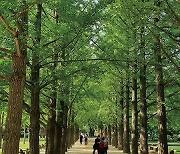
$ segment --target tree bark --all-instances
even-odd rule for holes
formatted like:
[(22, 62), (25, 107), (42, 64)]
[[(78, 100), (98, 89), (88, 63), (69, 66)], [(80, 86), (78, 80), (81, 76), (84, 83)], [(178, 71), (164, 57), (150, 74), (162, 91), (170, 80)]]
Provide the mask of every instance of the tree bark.
[(23, 142), (25, 145), (26, 141), (26, 125), (24, 123), (24, 135)]
[(129, 89), (129, 81), (128, 70), (126, 73), (126, 98), (124, 110), (124, 135), (123, 140), (124, 138), (123, 147), (123, 152), (126, 153), (130, 153), (130, 149), (129, 134), (130, 133), (129, 126), (129, 99), (130, 101), (129, 94), (130, 94)]
[[(133, 68), (133, 72), (132, 85), (132, 135), (131, 133), (132, 141), (132, 153), (134, 154), (138, 154), (138, 117), (137, 102), (137, 76), (136, 78), (137, 74), (137, 65), (136, 60), (135, 60)], [(135, 58), (137, 56), (137, 52), (135, 50), (134, 56), (135, 54)]]
[(63, 116), (64, 106), (64, 102), (62, 99), (57, 105), (57, 119), (56, 123), (55, 138), (55, 152), (58, 154), (62, 154), (62, 141), (63, 125), (63, 121), (64, 117), (63, 119), (64, 114)]
[(108, 138), (110, 146), (112, 143), (112, 137), (111, 134), (112, 136), (111, 129), (111, 125), (108, 125)]
[(121, 78), (120, 85), (120, 116), (119, 131), (119, 147), (117, 147), (121, 150), (123, 150), (123, 137), (124, 129), (123, 122), (124, 124), (123, 117), (124, 103), (124, 90), (123, 81)]
[(66, 154), (65, 153), (67, 150), (67, 124), (68, 112), (68, 108), (66, 104), (63, 112), (64, 116), (63, 117), (63, 128), (62, 143), (62, 154)]
[(158, 141), (158, 154), (168, 154), (167, 136), (167, 128), (166, 124), (167, 120), (166, 117), (166, 108), (164, 104), (162, 104), (158, 106), (158, 134), (159, 132)]
[(115, 136), (114, 137), (115, 147), (118, 148), (118, 129), (117, 122), (116, 122), (115, 126), (114, 130), (115, 129), (114, 131), (115, 133), (114, 132)]
[(2, 124), (3, 126), (2, 121), (2, 114), (3, 114), (0, 110), (0, 150), (2, 147)]
[(10, 82), (10, 88), (8, 104), (8, 112), (7, 117), (5, 134), (3, 146), (4, 152), (4, 154), (18, 154), (19, 148), (19, 143), (21, 126), (22, 108), (24, 91), (25, 79), (25, 74), (26, 70), (25, 63), (26, 55), (21, 55), (20, 57), (15, 54), (13, 57), (13, 63), (12, 74)]
[[(154, 47), (155, 63), (155, 80), (156, 88), (157, 100), (157, 104), (158, 128), (158, 154), (168, 154), (167, 134), (166, 117), (166, 109), (164, 104), (163, 104), (165, 100), (164, 93), (164, 87), (163, 76), (162, 61), (161, 54), (160, 41), (160, 37), (158, 33), (156, 40), (155, 41)], [(155, 0), (155, 6), (159, 7), (159, 9), (161, 5), (161, 1), (159, 0)], [(157, 25), (160, 19), (159, 13), (158, 13), (155, 19), (155, 24)]]
[[(108, 129), (105, 125), (105, 137), (109, 136), (108, 135)], [(93, 134), (93, 136), (94, 136), (94, 135)]]
[(35, 154), (39, 154), (39, 139), (40, 121), (39, 123), (40, 115), (40, 91), (39, 78), (40, 74), (39, 59), (39, 51), (41, 36), (41, 22), (42, 8), (42, 4), (37, 4), (37, 9), (35, 25), (36, 35), (36, 43), (35, 48), (36, 48), (32, 53), (32, 60), (31, 79), (31, 98), (30, 117), (30, 153), (32, 154), (37, 153)]
[(144, 46), (145, 48), (144, 31), (144, 27), (142, 27), (141, 30), (140, 37), (141, 41), (140, 48), (140, 55), (143, 62), (140, 66), (140, 154), (148, 154), (148, 142), (147, 125), (147, 111), (146, 94), (146, 72), (145, 55), (145, 51)]
[[(26, 70), (26, 66), (27, 46), (27, 27), (28, 15), (27, 10), (24, 10), (20, 15), (18, 19), (16, 19), (17, 27), (18, 29), (18, 33), (14, 31), (14, 36), (16, 51), (17, 52), (12, 55), (12, 72), (11, 76), (9, 80), (9, 90), (8, 107), (6, 124), (6, 128), (5, 133), (3, 145), (4, 154), (18, 154), (19, 148), (20, 131), (21, 127), (22, 107), (23, 101), (25, 82)], [(26, 6), (26, 2), (23, 2), (21, 7), (20, 5), (20, 9), (22, 9)]]

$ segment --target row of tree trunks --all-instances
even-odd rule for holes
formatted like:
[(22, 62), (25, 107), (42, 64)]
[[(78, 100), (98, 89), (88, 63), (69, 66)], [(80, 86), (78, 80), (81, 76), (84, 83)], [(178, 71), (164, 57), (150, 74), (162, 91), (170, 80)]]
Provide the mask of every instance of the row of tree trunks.
[[(25, 10), (22, 12), (20, 12), (18, 17), (15, 22), (18, 26), (17, 27), (17, 33), (15, 30), (12, 32), (15, 41), (14, 43), (16, 48), (16, 52), (12, 55), (12, 71), (11, 76), (9, 79), (9, 91), (8, 106), (7, 117), (5, 133), (3, 145), (3, 153), (6, 154), (18, 154), (19, 149), (20, 131), (21, 127), (22, 109), (24, 93), (25, 84), (26, 68), (27, 47), (27, 35), (28, 29), (27, 31), (28, 25), (27, 27), (28, 19), (28, 13), (27, 9), (23, 9), (26, 7), (26, 3), (24, 0), (19, 6), (19, 10)], [(18, 0), (17, 3), (21, 3)]]
[[(155, 59), (155, 78), (157, 98), (157, 104), (158, 126), (158, 135), (159, 133), (158, 142), (158, 154), (168, 154), (167, 138), (166, 113), (166, 108), (164, 104), (164, 89), (163, 76), (162, 63), (160, 43), (160, 35), (155, 35), (154, 51)], [(146, 90), (146, 75), (145, 42), (145, 27), (142, 26), (140, 33), (140, 56), (142, 61), (140, 64), (140, 140), (140, 149), (139, 149), (141, 154), (148, 154), (148, 145), (147, 122), (147, 113)], [(129, 79), (127, 74), (126, 79), (126, 95), (125, 106), (123, 105), (119, 108), (124, 109), (124, 112), (120, 115), (119, 136), (118, 143), (119, 149), (123, 149), (123, 153), (130, 153), (129, 132)], [(132, 135), (131, 133), (132, 139), (132, 149), (131, 149), (133, 154), (138, 154), (138, 135), (139, 137), (138, 130), (138, 121), (137, 98), (137, 66), (136, 61), (133, 66), (132, 87)], [(116, 130), (117, 126), (113, 126), (113, 131), (115, 135), (112, 140), (114, 146), (116, 146), (115, 141), (116, 139)], [(155, 0), (155, 6), (160, 7), (161, 3), (161, 0)], [(156, 26), (161, 18), (157, 15), (155, 21)], [(111, 129), (109, 125), (108, 130), (109, 141), (111, 144), (110, 131)], [(134, 57), (136, 57), (137, 53), (134, 53)], [(125, 96), (121, 93), (122, 98)], [(125, 118), (122, 120), (122, 116)], [(122, 129), (125, 131), (122, 133)], [(120, 122), (124, 122), (123, 124)], [(144, 2), (144, 0), (141, 1)], [(125, 73), (128, 74), (128, 72)], [(123, 140), (123, 145), (122, 143)]]

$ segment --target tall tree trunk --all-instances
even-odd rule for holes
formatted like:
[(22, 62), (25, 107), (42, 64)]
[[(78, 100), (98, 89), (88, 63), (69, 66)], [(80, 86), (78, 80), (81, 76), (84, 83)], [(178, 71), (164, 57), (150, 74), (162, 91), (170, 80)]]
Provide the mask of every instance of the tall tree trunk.
[[(164, 88), (163, 75), (162, 62), (161, 53), (160, 42), (160, 38), (159, 33), (156, 37), (155, 43), (154, 46), (155, 64), (155, 79), (157, 98), (157, 107), (158, 125), (158, 154), (168, 154), (167, 134), (166, 117), (166, 109), (163, 103), (164, 103), (165, 99), (164, 94)], [(155, 23), (157, 26), (160, 19), (159, 13), (158, 13), (155, 19)], [(155, 6), (159, 7), (160, 9), (161, 1), (159, 0), (155, 0)]]
[(108, 125), (108, 138), (110, 146), (112, 143), (112, 137), (111, 134), (112, 136), (111, 129), (111, 125)]
[(64, 106), (64, 101), (62, 100), (61, 99), (60, 103), (57, 104), (57, 119), (56, 124), (55, 139), (55, 152), (58, 154), (62, 154), (62, 141), (63, 125), (63, 121), (64, 117), (63, 119), (64, 114), (63, 116)]
[[(129, 126), (129, 99), (130, 101), (129, 94), (130, 94), (129, 87), (129, 80), (128, 71), (127, 69), (126, 76), (126, 98), (124, 110), (124, 135), (123, 140), (124, 138), (123, 147), (123, 152), (126, 153), (130, 153), (130, 149), (129, 134), (130, 133)], [(129, 66), (128, 67), (129, 69)]]
[(26, 125), (24, 123), (24, 135), (23, 142), (25, 145), (26, 141)]
[(41, 36), (41, 22), (42, 8), (42, 4), (37, 4), (37, 9), (35, 25), (36, 35), (36, 39), (35, 37), (36, 43), (35, 48), (36, 48), (32, 53), (32, 60), (31, 79), (31, 99), (30, 118), (30, 153), (32, 154), (37, 153), (35, 154), (39, 154), (39, 135), (40, 125), (39, 121), (40, 117), (40, 92), (39, 77), (40, 73), (39, 60), (39, 51)]
[(47, 132), (47, 137), (46, 135), (48, 142), (47, 144), (46, 142), (46, 153), (49, 154), (54, 154), (55, 150), (54, 144), (55, 138), (55, 132), (56, 120), (55, 122), (56, 115), (55, 111), (56, 105), (56, 98), (52, 98), (49, 103), (49, 112), (48, 117)]
[(141, 42), (140, 47), (140, 56), (143, 61), (141, 65), (140, 63), (140, 154), (148, 154), (148, 142), (147, 125), (147, 111), (146, 94), (146, 72), (145, 55), (145, 48), (144, 31), (144, 27), (141, 28), (140, 39)]
[[(105, 125), (105, 137), (109, 136), (108, 135), (108, 129)], [(94, 130), (93, 129), (93, 131), (94, 131)], [(93, 134), (93, 136), (94, 136), (94, 135)]]
[[(18, 154), (19, 148), (20, 133), (21, 127), (22, 110), (25, 82), (26, 70), (26, 66), (27, 46), (27, 26), (28, 16), (27, 9), (25, 9), (20, 15), (16, 22), (18, 26), (18, 35), (17, 32), (14, 32), (14, 37), (15, 41), (16, 51), (17, 52), (12, 55), (12, 72), (11, 76), (9, 80), (9, 90), (8, 107), (6, 124), (4, 140), (3, 145), (3, 153), (6, 154)], [(20, 9), (22, 9), (27, 5), (24, 1), (21, 7), (20, 5)]]
[[(56, 106), (57, 94), (56, 90), (57, 92), (57, 83), (56, 70), (57, 64), (58, 66), (57, 62), (55, 62), (53, 65), (52, 76), (53, 80), (52, 85), (52, 92), (50, 101), (48, 107), (49, 108), (48, 121), (47, 129), (48, 133), (47, 134), (48, 144), (46, 144), (46, 151), (47, 149), (46, 153), (49, 154), (56, 154), (55, 142), (55, 138), (56, 122)], [(58, 60), (58, 55), (56, 51), (55, 50), (57, 49), (53, 49), (53, 61), (56, 61)]]
[(72, 135), (71, 137), (72, 133), (71, 131), (72, 123), (72, 111), (71, 108), (69, 114), (68, 118), (68, 122), (67, 126), (68, 124), (67, 131), (67, 148), (70, 149), (71, 145), (71, 141)]
[(70, 135), (71, 141), (70, 139), (71, 143), (71, 147), (74, 143), (75, 137), (74, 127), (75, 129), (74, 120), (74, 114), (72, 110), (72, 114), (71, 127), (71, 137)]
[(63, 129), (62, 144), (62, 154), (66, 154), (65, 153), (67, 150), (67, 124), (68, 112), (68, 108), (66, 104), (63, 112), (64, 116), (63, 117)]
[[(134, 154), (138, 154), (138, 117), (137, 102), (137, 76), (136, 78), (137, 74), (137, 61), (135, 60), (133, 68), (133, 72), (132, 85), (132, 135), (131, 133), (132, 141), (132, 153)], [(137, 51), (134, 51), (134, 55), (136, 58), (137, 54)]]
[(80, 134), (79, 128), (77, 124), (75, 124), (75, 143), (79, 138), (79, 132)]
[(115, 143), (115, 147), (118, 148), (118, 126), (116, 121), (115, 127), (115, 131), (114, 129), (115, 133), (115, 138), (114, 139)]
[[(3, 114), (2, 111), (0, 111), (0, 149), (2, 148), (2, 126), (4, 125), (2, 124), (2, 115)], [(1, 109), (0, 109), (1, 110)]]
[(115, 127), (113, 123), (112, 128), (112, 146), (115, 146), (115, 134), (116, 136), (115, 131)]
[(124, 124), (123, 120), (123, 116), (124, 104), (124, 90), (123, 81), (121, 78), (120, 85), (120, 116), (119, 131), (119, 147), (117, 147), (121, 150), (123, 150), (123, 137), (124, 129), (123, 122)]

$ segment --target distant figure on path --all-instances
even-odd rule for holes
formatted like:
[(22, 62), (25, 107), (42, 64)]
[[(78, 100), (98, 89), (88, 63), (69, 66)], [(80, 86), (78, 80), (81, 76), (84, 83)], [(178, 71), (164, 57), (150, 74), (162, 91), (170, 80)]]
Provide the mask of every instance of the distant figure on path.
[(93, 154), (95, 154), (96, 149), (98, 152), (98, 154), (99, 154), (99, 145), (100, 141), (100, 137), (99, 134), (95, 140), (95, 143), (94, 143), (93, 147), (94, 151), (93, 149)]
[(80, 137), (80, 144), (82, 144), (83, 140), (83, 134), (81, 132)]
[(103, 136), (99, 144), (99, 154), (104, 154), (104, 138)]
[(86, 144), (87, 146), (88, 140), (88, 136), (87, 131), (84, 135), (85, 146)]

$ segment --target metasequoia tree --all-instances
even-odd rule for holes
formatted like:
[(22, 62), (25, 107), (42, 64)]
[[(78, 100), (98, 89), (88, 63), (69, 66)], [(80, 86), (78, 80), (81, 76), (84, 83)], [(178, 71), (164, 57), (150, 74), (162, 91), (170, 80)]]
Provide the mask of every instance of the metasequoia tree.
[[(157, 105), (158, 127), (158, 154), (168, 154), (167, 136), (167, 130), (166, 121), (167, 123), (166, 116), (166, 108), (164, 104), (162, 103), (165, 101), (164, 90), (163, 72), (162, 65), (162, 58), (161, 49), (160, 42), (161, 44), (160, 36), (158, 33), (155, 38), (154, 48), (155, 64), (155, 81), (156, 85), (157, 101)], [(161, 20), (160, 18), (160, 14), (158, 13), (156, 13), (155, 21), (155, 25), (158, 25), (159, 20)], [(156, 7), (157, 6), (159, 10), (161, 6), (161, 1), (159, 0), (155, 0), (154, 2)]]
[(35, 32), (36, 30), (35, 37), (35, 45), (32, 51), (32, 57), (31, 76), (31, 88), (30, 86), (31, 93), (31, 97), (30, 116), (30, 153), (34, 153), (39, 154), (39, 138), (40, 122), (39, 124), (40, 116), (40, 78), (39, 80), (40, 72), (39, 62), (40, 58), (40, 50), (41, 32), (41, 24), (42, 8), (42, 4), (37, 4), (36, 6), (36, 10), (35, 27)]
[(11, 26), (1, 12), (0, 17), (1, 24), (3, 24), (7, 30), (11, 33), (14, 40), (15, 50), (15, 52), (12, 52), (7, 49), (1, 48), (1, 51), (7, 52), (11, 54), (12, 60), (12, 69), (11, 76), (7, 78), (2, 78), (9, 81), (9, 92), (8, 105), (8, 109), (6, 125), (6, 132), (4, 138), (3, 146), (4, 154), (18, 154), (19, 148), (20, 131), (21, 125), (22, 108), (23, 102), (24, 90), (25, 84), (26, 68), (27, 46), (27, 30), (28, 12), (27, 5), (26, 1), (22, 0), (24, 1), (17, 1), (18, 7), (16, 14), (15, 12), (16, 19), (15, 17), (16, 28), (17, 30), (11, 27)]

